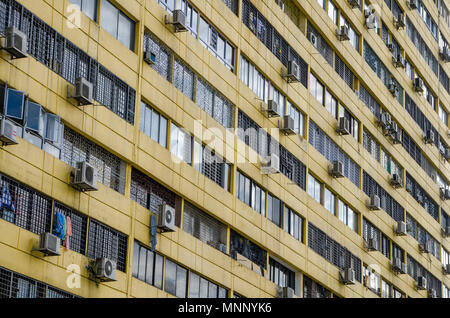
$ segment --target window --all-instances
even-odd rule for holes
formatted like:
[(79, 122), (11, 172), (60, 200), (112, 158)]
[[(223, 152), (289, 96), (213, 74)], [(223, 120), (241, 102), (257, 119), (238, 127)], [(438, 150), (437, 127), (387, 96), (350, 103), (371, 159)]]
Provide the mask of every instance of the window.
[(380, 295), (380, 275), (373, 270), (369, 267), (365, 265), (364, 264), (363, 276), (364, 282), (364, 286), (368, 288), (373, 292), (378, 295)]
[(226, 249), (227, 237), (227, 227), (222, 223), (206, 213), (189, 203), (185, 201), (184, 205), (183, 224), (183, 230), (191, 235), (215, 248), (220, 250), (220, 245), (223, 245)]
[(189, 98), (194, 101), (194, 74), (192, 70), (178, 58), (175, 58), (174, 61), (173, 78), (173, 82), (174, 86), (182, 92)]
[(338, 200), (338, 216), (341, 221), (353, 230), (358, 233), (358, 224), (359, 218), (358, 214), (354, 211), (347, 205), (339, 199)]
[(190, 280), (189, 287), (190, 285), (189, 294), (189, 298), (227, 298), (227, 290), (196, 274), (190, 271)]
[[(327, 3), (327, 13), (329, 17), (330, 17), (334, 24), (338, 25), (338, 9), (334, 3), (330, 0), (328, 0)], [(323, 0), (321, 1), (325, 1), (327, 0)], [(323, 6), (324, 8), (326, 7), (324, 6)]]
[(325, 187), (324, 196), (324, 205), (327, 210), (331, 213), (336, 216), (336, 198), (335, 194), (330, 191), (327, 187)]
[(303, 242), (303, 227), (304, 219), (296, 213), (291, 209), (285, 205), (284, 210), (284, 230), (295, 238), (301, 242)]
[(100, 257), (106, 257), (115, 261), (117, 265), (117, 270), (124, 272), (126, 271), (127, 241), (127, 236), (113, 229), (94, 220), (90, 220), (89, 225), (89, 233), (87, 251), (87, 257), (91, 259), (96, 259)]
[(447, 126), (448, 126), (448, 114), (446, 110), (445, 110), (441, 104), (439, 106), (439, 112), (438, 110), (439, 116), (439, 117), (443, 123)]
[(321, 183), (315, 178), (311, 175), (309, 173), (308, 178), (308, 194), (318, 202), (322, 204), (322, 183)]
[(103, 28), (120, 42), (134, 52), (135, 46), (135, 22), (130, 19), (122, 12), (107, 0), (102, 0), (101, 15), (101, 27)]
[(354, 116), (352, 116), (348, 110), (341, 104), (339, 104), (339, 117), (345, 117), (350, 122), (349, 126), (350, 130), (350, 134), (358, 141), (359, 141), (359, 123)]
[(393, 288), (393, 298), (406, 298), (406, 295), (399, 290), (394, 287)]
[(75, 168), (77, 162), (86, 161), (95, 167), (97, 172), (97, 180), (107, 186), (123, 194), (125, 190), (125, 162), (105, 150), (96, 144), (66, 126), (64, 128), (64, 137), (61, 155), (61, 160)]
[(95, 21), (97, 21), (97, 0), (68, 0), (72, 3), (78, 6), (82, 12), (86, 14), (89, 18)]
[(162, 290), (164, 257), (142, 246), (135, 241), (134, 240), (133, 257), (133, 277), (138, 278), (138, 279), (156, 287)]
[(184, 268), (177, 264), (171, 261), (166, 258), (165, 267), (165, 273), (164, 290), (169, 293), (178, 297), (182, 298), (186, 298), (187, 288), (187, 277), (188, 271)]
[(347, 26), (349, 31), (348, 33), (350, 40), (351, 45), (354, 47), (357, 52), (359, 52), (359, 36), (356, 32), (348, 22), (342, 14), (341, 13), (340, 20), (340, 27), (345, 25), (346, 26)]
[(310, 93), (316, 98), (319, 103), (323, 105), (324, 103), (324, 87), (318, 79), (311, 73), (310, 74)]
[(279, 108), (279, 112), (280, 116), (284, 116), (285, 110), (285, 96), (276, 88), (272, 85), (270, 85), (270, 94), (269, 99), (273, 100), (277, 103)]
[(333, 117), (337, 119), (337, 107), (338, 103), (336, 98), (327, 90), (326, 89), (325, 96), (325, 106), (327, 110)]
[(379, 163), (380, 159), (380, 146), (379, 144), (366, 128), (364, 126), (363, 133), (363, 144), (364, 148), (373, 156), (371, 157), (375, 158)]
[(278, 262), (271, 258), (269, 258), (269, 279), (277, 285), (281, 287), (289, 287), (296, 291), (295, 276), (295, 272), (294, 272)]
[(304, 125), (304, 121), (305, 121), (303, 113), (296, 108), (290, 101), (287, 101), (286, 111), (286, 115), (290, 115), (292, 119), (293, 117), (294, 123), (294, 131), (300, 135), (304, 137), (304, 129), (305, 131)]
[(240, 77), (241, 81), (245, 84), (262, 100), (266, 103), (268, 102), (269, 90), (269, 81), (265, 78), (263, 74), (259, 72), (251, 62), (241, 55), (240, 72)]
[[(69, 243), (64, 245), (69, 249), (78, 253), (85, 255), (86, 251), (87, 226), (88, 220), (87, 216), (81, 214), (76, 211), (61, 204), (55, 201), (54, 209), (55, 215), (60, 212), (63, 216), (71, 220), (72, 231), (72, 235), (69, 239)], [(54, 221), (56, 218), (54, 216)], [(53, 223), (55, 226), (55, 221)]]
[(159, 74), (167, 80), (171, 82), (172, 58), (172, 53), (169, 48), (168, 48), (158, 39), (154, 35), (150, 33), (146, 30), (144, 34), (144, 50), (147, 50), (151, 52), (155, 55), (155, 63), (150, 66), (155, 69)]
[(268, 219), (281, 228), (282, 228), (283, 207), (283, 205), (282, 201), (275, 197), (270, 194), (268, 194), (268, 204), (267, 209)]
[(236, 184), (237, 193), (237, 197), (242, 201), (251, 207), (256, 211), (264, 216), (265, 216), (266, 194), (265, 190), (260, 187), (252, 180), (244, 175), (238, 170), (236, 179), (237, 185)]
[(165, 148), (167, 147), (167, 138), (168, 120), (157, 111), (148, 105), (141, 101), (140, 127), (140, 130), (156, 142)]
[(249, 240), (243, 237), (236, 232), (232, 228), (230, 231), (230, 256), (237, 260), (238, 253), (244, 257), (248, 259), (264, 269), (268, 268), (267, 267), (267, 252), (263, 249)]
[(303, 275), (303, 298), (331, 298), (331, 292), (321, 285), (308, 277), (305, 275)]
[(192, 162), (192, 137), (186, 132), (173, 123), (171, 125), (171, 134), (170, 139), (171, 141), (170, 146), (170, 150), (173, 154), (181, 159), (191, 166)]
[(205, 20), (200, 16), (199, 33), (199, 38), (202, 44), (212, 53), (230, 70), (234, 73), (234, 47), (212, 26)]

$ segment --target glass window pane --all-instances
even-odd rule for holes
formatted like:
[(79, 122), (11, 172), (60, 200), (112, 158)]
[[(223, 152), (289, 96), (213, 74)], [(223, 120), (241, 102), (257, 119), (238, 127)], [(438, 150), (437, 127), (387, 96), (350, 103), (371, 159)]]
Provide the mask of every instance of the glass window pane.
[(163, 266), (163, 258), (161, 255), (157, 254), (155, 254), (155, 262), (154, 281), (154, 286), (161, 289), (162, 288)]
[(173, 295), (175, 295), (176, 279), (176, 264), (171, 261), (166, 259), (165, 269), (165, 273), (164, 290), (169, 293)]
[(160, 127), (159, 138), (159, 142), (165, 149), (167, 146), (167, 130), (168, 122), (166, 118), (162, 116), (160, 116)]
[(145, 248), (141, 247), (140, 246), (139, 259), (139, 266), (138, 277), (136, 277), (140, 280), (145, 281), (146, 275), (146, 265), (147, 255), (147, 251)]
[(44, 123), (44, 114), (42, 108), (39, 104), (28, 102), (27, 106), (26, 127), (42, 136), (43, 135)]
[(7, 116), (18, 119), (23, 119), (23, 113), (24, 97), (24, 93), (16, 90), (10, 89), (8, 89), (7, 105), (6, 114)]
[(208, 281), (202, 278), (200, 278), (200, 298), (208, 298)]
[(130, 49), (134, 51), (134, 35), (135, 23), (129, 19), (129, 18), (122, 14), (119, 15), (118, 37), (117, 37), (120, 42)]
[(177, 266), (176, 283), (176, 292), (175, 294), (177, 297), (184, 298), (186, 297), (187, 281), (187, 270), (179, 266)]
[(101, 13), (101, 27), (111, 34), (112, 36), (117, 37), (118, 27), (118, 17), (119, 13), (118, 9), (111, 4), (108, 0), (103, 0), (102, 2)]
[(200, 277), (197, 275), (193, 273), (190, 273), (190, 284), (189, 282), (190, 288), (189, 297), (192, 298), (199, 298), (200, 294)]
[(154, 141), (158, 142), (159, 134), (159, 113), (154, 110), (152, 111), (151, 128), (151, 137)]
[(154, 258), (154, 254), (152, 251), (148, 250), (147, 249), (147, 254), (146, 273), (146, 282), (150, 284), (153, 284), (153, 274)]

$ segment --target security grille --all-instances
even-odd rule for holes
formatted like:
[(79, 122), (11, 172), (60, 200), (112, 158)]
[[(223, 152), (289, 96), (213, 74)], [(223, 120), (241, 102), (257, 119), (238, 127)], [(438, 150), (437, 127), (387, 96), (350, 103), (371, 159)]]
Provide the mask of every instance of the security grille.
[(0, 175), (0, 190), (7, 189), (11, 197), (12, 208), (7, 208), (3, 207), (0, 211), (0, 217), (7, 221), (36, 234), (40, 234), (43, 232), (49, 232), (51, 223), (52, 203), (51, 199), (12, 179), (3, 175)]
[(406, 180), (407, 188), (412, 196), (413, 196), (420, 205), (424, 207), (427, 212), (436, 220), (438, 221), (439, 209), (437, 204), (419, 185), (411, 176), (407, 171), (406, 176)]
[(283, 174), (300, 187), (304, 190), (306, 190), (306, 166), (291, 153), (285, 148), (281, 145), (279, 145), (280, 168), (280, 172)]
[(1, 267), (0, 268), (0, 298), (79, 298), (79, 297), (71, 294), (25, 276)]
[(419, 126), (425, 134), (428, 130), (432, 130), (434, 134), (434, 139), (433, 143), (438, 147), (439, 147), (439, 139), (440, 137), (438, 132), (436, 129), (426, 117), (425, 115), (410, 97), (406, 92), (405, 95), (405, 107), (407, 111)]
[(365, 87), (363, 84), (360, 84), (359, 97), (363, 102), (371, 111), (378, 119), (380, 116), (381, 111), (380, 113), (381, 108), (380, 105), (375, 99), (372, 95)]
[(379, 144), (372, 135), (368, 132), (366, 128), (364, 126), (363, 133), (363, 147), (378, 161), (380, 161), (380, 146)]
[(64, 137), (61, 155), (61, 160), (75, 168), (78, 161), (86, 161), (97, 169), (97, 179), (105, 185), (123, 194), (125, 189), (125, 167), (124, 162), (101, 147), (66, 126), (64, 128)]
[(242, 0), (242, 21), (281, 62), (286, 68), (288, 65), (289, 58), (293, 58), (299, 66), (300, 70), (300, 81), (303, 86), (307, 87), (307, 73), (308, 65), (289, 45), (278, 33), (275, 29), (252, 4), (249, 0)]
[(395, 221), (402, 221), (404, 217), (404, 208), (395, 200), (365, 171), (363, 171), (363, 191), (369, 196), (375, 194), (380, 197), (381, 204), (381, 208), (392, 217)]
[(344, 170), (344, 175), (348, 178), (359, 188), (360, 186), (360, 167), (338, 147), (336, 143), (323, 132), (315, 123), (310, 120), (309, 129), (309, 140), (310, 144), (324, 156), (329, 162), (333, 162), (336, 160), (342, 161)]
[(358, 282), (361, 282), (361, 277), (362, 273), (361, 268), (361, 260), (344, 247), (342, 246), (310, 222), (308, 224), (308, 246), (317, 253), (330, 262), (342, 270), (346, 268), (352, 268), (355, 272), (355, 277)]
[(178, 58), (174, 59), (173, 82), (174, 86), (182, 92), (189, 98), (194, 101), (194, 74), (192, 70)]
[(155, 54), (156, 59), (155, 63), (151, 65), (159, 74), (167, 80), (171, 81), (172, 56), (171, 51), (158, 39), (150, 33), (146, 31), (144, 34), (144, 50), (149, 51)]
[(408, 275), (412, 277), (416, 282), (419, 276), (423, 276), (427, 279), (428, 289), (432, 289), (436, 291), (437, 297), (439, 298), (441, 297), (442, 283), (419, 263), (413, 258), (408, 254), (407, 257), (407, 269)]
[(94, 220), (90, 220), (89, 225), (89, 233), (87, 255), (88, 258), (95, 259), (105, 257), (116, 261), (118, 270), (124, 272), (126, 271), (127, 241), (127, 236), (109, 227)]
[(303, 275), (303, 298), (331, 298), (331, 292), (327, 289), (318, 283), (314, 281), (305, 275)]
[(229, 128), (233, 127), (233, 105), (221, 94), (204, 80), (198, 77), (197, 76), (196, 95), (196, 103), (206, 112), (217, 121), (225, 127)]
[[(134, 124), (135, 94), (135, 90), (130, 87), (121, 80), (76, 46), (58, 33), (52, 28), (16, 1), (14, 0), (0, 0), (0, 34), (5, 35), (5, 29), (9, 26), (13, 25), (28, 35), (28, 40), (29, 54), (74, 85), (76, 77), (84, 77), (92, 83), (94, 87), (94, 98), (99, 102), (130, 123)], [(98, 75), (108, 78), (110, 82), (110, 87), (103, 87)]]
[(222, 159), (219, 155), (215, 154), (213, 150), (205, 146), (202, 146), (202, 156), (201, 173), (222, 187), (228, 187), (224, 182), (228, 179), (227, 175), (231, 168), (229, 164)]
[(238, 15), (238, 0), (222, 0), (231, 11), (237, 15)]
[(355, 76), (353, 73), (337, 54), (334, 54), (335, 60), (334, 66), (335, 70), (341, 78), (345, 81), (348, 86), (352, 89), (354, 88), (354, 82)]
[(450, 81), (448, 76), (445, 72), (442, 66), (440, 64), (439, 66), (439, 78), (440, 82), (444, 88), (445, 88), (448, 93), (450, 93)]
[(55, 202), (54, 210), (66, 216), (70, 217), (72, 229), (72, 235), (69, 240), (69, 246), (70, 250), (74, 251), (81, 254), (85, 255), (86, 251), (87, 227), (88, 218), (80, 213), (57, 202)]
[[(307, 35), (313, 34), (316, 37), (317, 41), (316, 47), (318, 51), (333, 68), (334, 53), (332, 48), (331, 47), (317, 30), (314, 26), (313, 27), (311, 23), (308, 19), (307, 31)], [(311, 41), (309, 37), (308, 39)]]
[(363, 222), (362, 235), (365, 241), (368, 242), (369, 239), (372, 239), (376, 241), (377, 245), (377, 250), (381, 251), (382, 245), (381, 243), (382, 239), (382, 235), (381, 231), (365, 218), (363, 218)]
[(232, 229), (230, 232), (230, 254), (235, 260), (237, 257), (236, 253), (238, 253), (265, 269), (267, 268), (267, 252), (249, 240), (243, 237), (237, 233)]

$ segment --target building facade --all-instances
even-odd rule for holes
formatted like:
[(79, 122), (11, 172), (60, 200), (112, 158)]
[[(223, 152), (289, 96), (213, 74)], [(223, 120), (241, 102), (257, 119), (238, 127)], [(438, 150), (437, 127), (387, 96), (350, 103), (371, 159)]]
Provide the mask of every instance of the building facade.
[[(18, 144), (0, 147), (0, 297), (281, 297), (291, 290), (294, 297), (439, 297), (450, 298), (450, 241), (449, 168), (450, 55), (446, 38), (450, 39), (449, 3), (445, 1), (245, 0), (0, 0), (0, 35), (17, 30), (26, 36), (25, 58), (10, 50), (0, 51), (0, 109), (2, 118), (15, 126)], [(96, 191), (82, 191), (73, 185), (73, 171), (81, 161), (95, 168)], [(60, 256), (48, 256), (36, 250), (41, 233), (57, 233), (63, 228)], [(115, 281), (99, 282), (92, 278), (92, 261), (104, 257), (116, 265)], [(163, 231), (157, 225), (161, 208), (174, 212), (174, 231)], [(74, 88), (81, 78), (89, 83), (93, 102), (83, 104)]]

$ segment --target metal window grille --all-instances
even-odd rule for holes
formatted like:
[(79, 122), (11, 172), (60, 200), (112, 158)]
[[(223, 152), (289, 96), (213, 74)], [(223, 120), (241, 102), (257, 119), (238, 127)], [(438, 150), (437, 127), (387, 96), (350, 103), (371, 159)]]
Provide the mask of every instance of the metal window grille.
[(159, 206), (162, 204), (167, 204), (175, 209), (175, 204), (177, 196), (171, 191), (166, 188), (149, 177), (141, 172), (133, 168), (131, 178), (131, 185), (130, 198), (139, 204), (150, 210), (155, 213), (159, 213)]
[(406, 92), (405, 95), (405, 107), (407, 111), (410, 115), (415, 121), (425, 134), (427, 130), (432, 130), (434, 134), (434, 143), (438, 148), (439, 146), (439, 140), (440, 136), (437, 130), (436, 129), (426, 117), (425, 115), (410, 97)]
[(69, 240), (70, 240), (69, 248), (73, 251), (85, 255), (86, 251), (87, 226), (88, 217), (80, 213), (57, 202), (55, 202), (55, 208), (54, 206), (55, 213), (59, 212), (66, 216), (70, 217), (72, 229), (72, 235)]
[[(280, 165), (280, 171), (287, 177), (301, 188), (306, 191), (306, 166), (291, 153), (285, 148), (281, 145), (279, 145)], [(272, 139), (272, 143), (274, 142)]]
[(305, 275), (303, 275), (303, 298), (331, 298), (331, 292), (327, 289), (318, 283), (311, 279)]
[(126, 268), (127, 244), (127, 236), (109, 227), (94, 220), (90, 220), (89, 225), (89, 233), (87, 253), (87, 257), (94, 259), (106, 257), (116, 261), (118, 270), (124, 272), (125, 272)]
[(231, 11), (237, 15), (238, 15), (238, 0), (222, 0), (225, 4)]
[(411, 176), (408, 172), (406, 174), (407, 190), (416, 200), (420, 205), (424, 207), (427, 212), (438, 222), (438, 215), (439, 215), (437, 203), (427, 194), (423, 188), (419, 186), (419, 185)]
[(267, 268), (267, 251), (261, 248), (249, 240), (243, 237), (237, 233), (233, 230), (231, 230), (230, 235), (230, 253), (235, 260), (237, 256), (236, 253), (238, 253), (242, 255), (261, 267), (265, 269)]
[(0, 267), (0, 298), (79, 298), (79, 297), (46, 284), (9, 270), (4, 268)]
[[(93, 83), (94, 89), (94, 98), (99, 102), (130, 123), (134, 125), (135, 94), (135, 90), (133, 89), (93, 59), (16, 1), (14, 0), (0, 0), (0, 34), (5, 35), (5, 29), (13, 24), (28, 36), (28, 53), (42, 63), (74, 85), (76, 77), (86, 77), (86, 79)], [(98, 81), (98, 74), (108, 78), (111, 83), (110, 91), (103, 91), (104, 87)]]
[(171, 50), (152, 34), (146, 31), (145, 30), (144, 37), (144, 50), (152, 52), (156, 57), (156, 62), (152, 66), (159, 74), (167, 80), (171, 81), (172, 56)]
[(437, 297), (441, 298), (442, 285), (441, 281), (434, 276), (421, 265), (413, 258), (408, 254), (407, 257), (407, 269), (408, 275), (415, 279), (417, 282), (418, 276), (423, 276), (427, 279), (428, 289), (432, 289), (436, 291)]
[(228, 188), (225, 182), (227, 179), (226, 173), (231, 170), (229, 168), (227, 171), (226, 166), (230, 167), (229, 166), (229, 164), (212, 150), (206, 146), (202, 146), (202, 156), (201, 173), (222, 187)]
[[(317, 41), (316, 47), (319, 52), (332, 67), (333, 67), (334, 53), (333, 49), (331, 47), (317, 30), (311, 23), (308, 19), (307, 31), (308, 37), (311, 33), (312, 34), (316, 37)], [(311, 41), (310, 37), (308, 39)]]
[(12, 179), (3, 175), (0, 175), (0, 185), (2, 190), (5, 186), (9, 191), (14, 209), (10, 209), (3, 207), (0, 211), (0, 217), (18, 226), (39, 235), (44, 232), (50, 232), (52, 207), (52, 201), (51, 199)]
[(449, 94), (450, 92), (450, 81), (448, 76), (445, 72), (442, 66), (440, 64), (439, 66), (439, 79), (442, 85)]
[(111, 188), (123, 194), (125, 189), (125, 175), (124, 162), (80, 134), (79, 134), (66, 126), (64, 128), (64, 137), (61, 155), (61, 160), (75, 168), (77, 162), (82, 161), (86, 161), (94, 166), (97, 170), (97, 175), (98, 181)]

